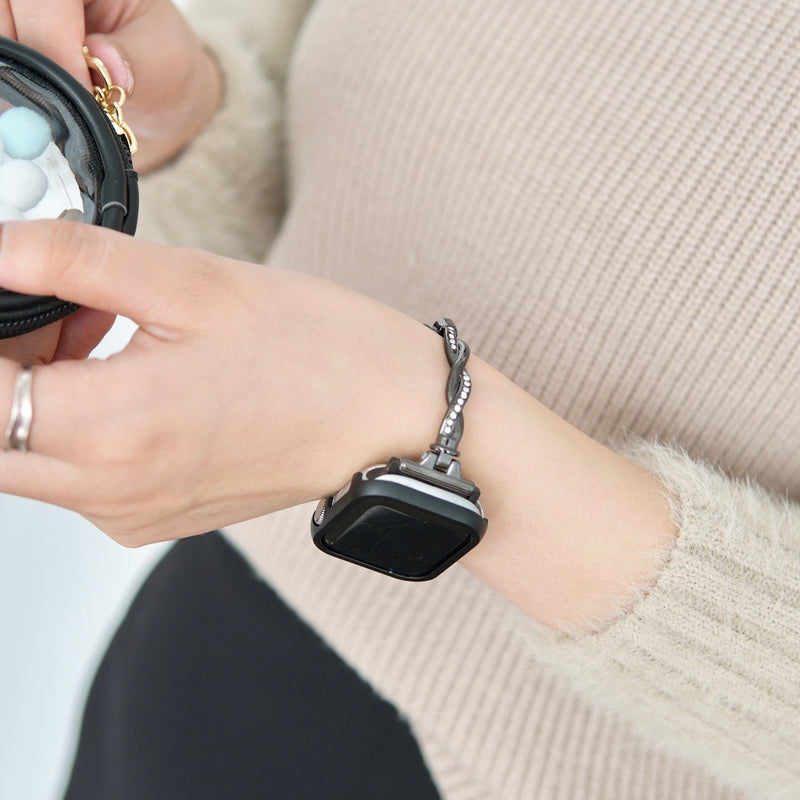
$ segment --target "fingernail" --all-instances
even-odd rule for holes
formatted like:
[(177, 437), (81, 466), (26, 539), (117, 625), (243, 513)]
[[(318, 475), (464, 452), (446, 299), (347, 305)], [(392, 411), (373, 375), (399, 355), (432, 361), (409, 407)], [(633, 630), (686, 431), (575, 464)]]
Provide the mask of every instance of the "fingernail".
[(87, 44), (92, 55), (96, 57), (102, 61), (109, 73), (113, 83), (123, 89), (129, 97), (133, 93), (135, 83), (130, 63), (122, 54), (116, 45), (101, 37), (93, 38)]
[(114, 46), (109, 45), (108, 50), (109, 54), (105, 63), (111, 75), (113, 82), (124, 90), (129, 97), (134, 90), (134, 79), (130, 64), (120, 53)]
[(135, 81), (129, 60), (124, 59), (117, 51), (117, 57), (121, 66), (124, 77), (124, 81), (119, 84), (129, 96), (133, 93), (135, 86)]

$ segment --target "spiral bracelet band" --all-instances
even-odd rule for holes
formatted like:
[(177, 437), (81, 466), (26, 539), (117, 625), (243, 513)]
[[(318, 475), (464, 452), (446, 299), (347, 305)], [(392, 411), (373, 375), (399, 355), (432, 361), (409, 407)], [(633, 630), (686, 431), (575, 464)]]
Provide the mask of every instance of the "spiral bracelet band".
[(457, 448), (464, 431), (463, 410), (471, 391), (471, 379), (465, 368), (470, 354), (469, 346), (458, 337), (458, 332), (454, 323), (449, 318), (441, 318), (430, 327), (443, 337), (446, 355), (450, 366), (446, 387), (446, 395), (449, 405), (440, 427), (437, 440), (431, 444), (429, 452), (424, 455), (420, 462), (450, 474), (460, 475), (460, 467), (457, 460), (459, 453)]

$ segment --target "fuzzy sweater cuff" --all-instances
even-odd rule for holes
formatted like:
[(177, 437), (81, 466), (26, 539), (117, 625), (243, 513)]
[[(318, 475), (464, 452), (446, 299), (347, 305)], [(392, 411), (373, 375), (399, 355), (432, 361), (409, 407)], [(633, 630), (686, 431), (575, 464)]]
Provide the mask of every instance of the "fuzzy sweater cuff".
[(282, 132), (282, 98), (274, 80), (265, 75), (257, 50), (243, 47), (238, 29), (217, 19), (213, 23), (197, 24), (198, 33), (218, 61), (224, 80), (224, 95), (221, 107), (208, 125), (177, 158), (141, 180), (141, 208), (139, 229), (143, 237), (172, 245), (198, 247), (231, 257), (254, 261), (262, 261), (275, 234), (282, 211), (284, 192)]
[(682, 755), (705, 764), (725, 780), (772, 799), (800, 797), (800, 765), (795, 761), (800, 737), (800, 508), (745, 482), (737, 482), (669, 447), (639, 442), (626, 454), (658, 476), (668, 491), (680, 534), (669, 560), (655, 583), (627, 614), (600, 633), (559, 642), (553, 646), (552, 659), (588, 696), (634, 720), (646, 720), (647, 734), (660, 736)]

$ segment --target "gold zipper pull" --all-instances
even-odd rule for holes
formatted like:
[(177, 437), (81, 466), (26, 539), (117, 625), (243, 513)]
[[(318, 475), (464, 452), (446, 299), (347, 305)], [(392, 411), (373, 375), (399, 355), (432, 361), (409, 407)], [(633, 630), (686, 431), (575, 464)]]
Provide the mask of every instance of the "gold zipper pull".
[(124, 89), (114, 84), (107, 68), (101, 59), (91, 55), (88, 47), (84, 46), (83, 52), (87, 66), (90, 71), (100, 76), (104, 84), (103, 86), (94, 85), (93, 93), (96, 100), (110, 120), (116, 132), (120, 135), (124, 135), (129, 145), (131, 155), (135, 154), (138, 148), (138, 142), (131, 128), (124, 120), (122, 110), (128, 96)]

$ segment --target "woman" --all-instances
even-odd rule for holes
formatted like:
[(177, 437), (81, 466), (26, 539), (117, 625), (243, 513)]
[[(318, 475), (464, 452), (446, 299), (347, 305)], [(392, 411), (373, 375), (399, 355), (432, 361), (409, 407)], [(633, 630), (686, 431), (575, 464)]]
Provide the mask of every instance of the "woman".
[[(272, 23), (293, 11), (249, 2), (197, 10), (198, 39), (168, 2), (55, 3), (39, 19), (8, 3), (5, 31), (50, 54), (86, 81), (78, 56), (84, 38), (126, 90), (136, 76), (129, 117), (143, 147), (136, 167), (154, 173), (142, 197), (151, 237), (207, 248), (187, 251), (59, 223), (4, 227), (0, 285), (16, 291), (57, 294), (93, 309), (11, 347), (0, 366), (0, 396), (11, 399), (20, 361), (55, 361), (34, 371), (30, 450), (0, 457), (0, 489), (73, 507), (126, 546), (230, 527), (225, 533), (180, 543), (143, 593), (113, 647), (92, 696), (70, 796), (219, 796), (226, 786), (236, 795), (363, 797), (396, 796), (594, 798), (795, 797), (800, 786), (800, 642), (797, 455), (795, 281), (794, 32), (800, 32), (800, 9), (740, 1), (681, 7), (652, 3), (372, 3), (319, 0), (307, 15), (287, 69), (288, 208), (269, 252), (280, 160), (275, 109), (283, 83)], [(314, 499), (334, 494), (358, 469), (425, 452), (441, 420), (448, 367), (440, 336), (423, 326), (447, 312), (473, 350), (461, 456), (464, 477), (479, 487), (489, 526), (483, 541), (430, 585), (403, 584), (316, 553), (307, 532)], [(268, 660), (251, 636), (267, 616), (265, 594), (230, 597), (248, 574), (227, 541), (350, 666), (406, 717), (420, 750), (377, 724), (357, 734), (329, 720), (359, 719), (360, 700), (311, 720), (298, 697), (267, 670), (306, 668), (313, 644)], [(127, 349), (106, 363), (79, 361), (106, 327), (109, 313), (131, 316), (141, 327)], [(206, 628), (223, 639), (174, 646), (198, 608), (231, 610)], [(235, 731), (248, 703), (287, 691), (289, 703)], [(251, 660), (240, 699), (219, 702), (219, 684)], [(304, 753), (289, 730), (273, 733), (290, 714), (317, 744)], [(299, 783), (269, 783), (284, 762)], [(288, 612), (269, 600), (272, 632)], [(625, 429), (640, 437), (634, 445), (610, 446)], [(262, 774), (255, 761), (282, 742)], [(189, 678), (188, 663), (220, 661)], [(343, 740), (331, 764), (319, 754)], [(311, 708), (339, 690), (336, 678)], [(206, 595), (186, 575), (199, 569)]]

